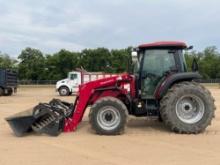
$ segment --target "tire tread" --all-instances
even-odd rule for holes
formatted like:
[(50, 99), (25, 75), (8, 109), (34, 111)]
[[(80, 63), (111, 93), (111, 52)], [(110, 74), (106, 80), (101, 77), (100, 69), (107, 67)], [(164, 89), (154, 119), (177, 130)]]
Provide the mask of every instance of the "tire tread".
[[(182, 82), (172, 86), (168, 91), (167, 93), (162, 99), (160, 103), (160, 113), (163, 120), (166, 126), (170, 128), (173, 131), (179, 133), (191, 134), (192, 133), (197, 134), (204, 131), (207, 126), (210, 125), (211, 125), (212, 118), (214, 117), (214, 112), (216, 108), (214, 102), (215, 101), (211, 94), (209, 90), (207, 89), (202, 85), (198, 83), (194, 82)], [(195, 124), (190, 127), (182, 127), (181, 124), (177, 123), (175, 123), (172, 117), (169, 113), (170, 110), (172, 109), (170, 101), (178, 97), (178, 95), (177, 91), (182, 90), (186, 90), (195, 89), (196, 87), (200, 92), (204, 93), (205, 96), (210, 110), (211, 111), (207, 117), (206, 115), (207, 119), (206, 122), (201, 123), (200, 125), (195, 125)]]

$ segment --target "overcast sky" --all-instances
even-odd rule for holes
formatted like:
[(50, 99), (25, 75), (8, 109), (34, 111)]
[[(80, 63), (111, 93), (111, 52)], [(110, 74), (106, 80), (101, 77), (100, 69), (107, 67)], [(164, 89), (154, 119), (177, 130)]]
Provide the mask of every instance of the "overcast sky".
[(53, 53), (63, 48), (70, 50), (80, 50), (84, 48), (94, 48), (98, 47), (117, 48), (124, 48), (128, 46), (136, 46), (142, 43), (165, 40), (175, 40), (184, 41), (189, 44), (193, 44), (196, 50), (202, 50), (207, 46), (214, 45), (220, 47), (220, 0), (134, 0), (66, 0), (13, 0), (0, 0), (0, 51), (15, 57), (26, 47), (31, 47), (40, 49), (45, 53)]

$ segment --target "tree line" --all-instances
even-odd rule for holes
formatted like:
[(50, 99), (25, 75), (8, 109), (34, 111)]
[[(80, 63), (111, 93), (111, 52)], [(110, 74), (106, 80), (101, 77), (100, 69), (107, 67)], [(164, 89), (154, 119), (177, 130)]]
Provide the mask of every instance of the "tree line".
[[(119, 73), (127, 71), (129, 66), (129, 62), (131, 59), (131, 52), (132, 48), (130, 47), (123, 49), (114, 49), (110, 50), (106, 48), (85, 49), (79, 52), (70, 51), (63, 49), (56, 53), (52, 54), (43, 54), (40, 50), (27, 47), (18, 55), (17, 59), (14, 59), (8, 55), (0, 52), (0, 68), (9, 68), (18, 71), (20, 80), (57, 80), (65, 78), (68, 72), (82, 67), (88, 71), (94, 72), (98, 72)], [(185, 57), (189, 72), (191, 69), (192, 62), (194, 58), (197, 60), (199, 67), (199, 71), (205, 79), (213, 79), (220, 78), (220, 54), (215, 46), (205, 48), (202, 52), (193, 51), (189, 51), (185, 52)]]

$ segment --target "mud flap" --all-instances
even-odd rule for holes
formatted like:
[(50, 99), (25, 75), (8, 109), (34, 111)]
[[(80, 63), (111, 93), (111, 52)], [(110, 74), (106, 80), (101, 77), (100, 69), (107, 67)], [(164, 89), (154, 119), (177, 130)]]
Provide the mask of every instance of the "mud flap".
[(70, 104), (57, 99), (53, 99), (48, 103), (41, 103), (34, 107), (33, 109), (24, 111), (16, 114), (7, 118), (6, 119), (16, 136), (22, 136), (28, 133), (33, 131), (39, 133), (44, 133), (48, 134), (52, 136), (57, 136), (61, 132), (62, 132), (64, 125), (64, 120), (72, 114), (73, 110), (73, 104)]

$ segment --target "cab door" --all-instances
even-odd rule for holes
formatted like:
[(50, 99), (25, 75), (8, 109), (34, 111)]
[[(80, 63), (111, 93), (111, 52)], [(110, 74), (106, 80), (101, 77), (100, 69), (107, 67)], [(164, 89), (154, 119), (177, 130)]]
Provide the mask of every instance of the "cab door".
[(78, 74), (74, 72), (70, 72), (69, 75), (69, 85), (71, 88), (71, 92), (77, 92), (79, 84), (78, 79)]
[(141, 95), (142, 99), (154, 98), (154, 93), (158, 84), (162, 81), (166, 74), (168, 72), (174, 68), (176, 68), (175, 60), (174, 56), (174, 52), (166, 49), (152, 49), (150, 50), (145, 50), (144, 53), (142, 63), (142, 67), (140, 75), (141, 81)]

